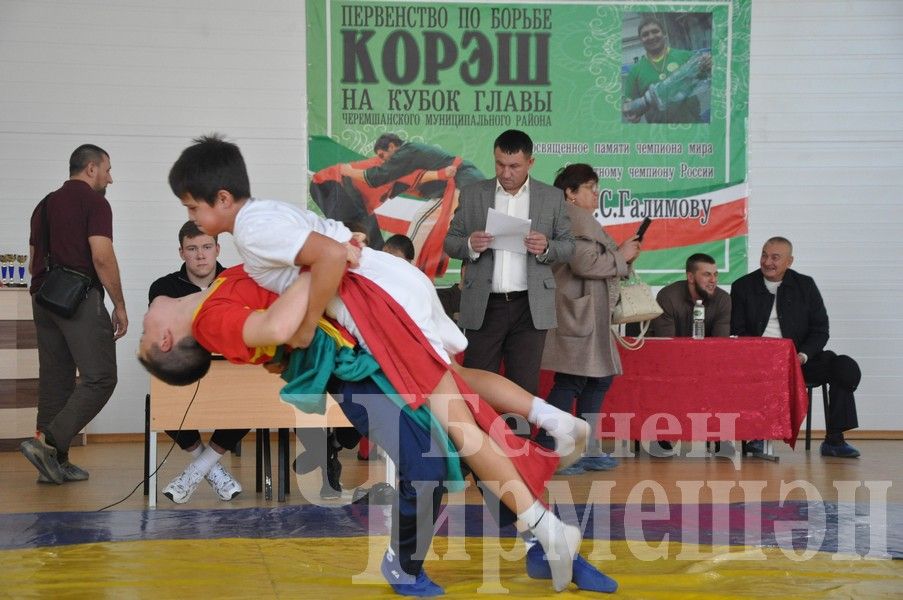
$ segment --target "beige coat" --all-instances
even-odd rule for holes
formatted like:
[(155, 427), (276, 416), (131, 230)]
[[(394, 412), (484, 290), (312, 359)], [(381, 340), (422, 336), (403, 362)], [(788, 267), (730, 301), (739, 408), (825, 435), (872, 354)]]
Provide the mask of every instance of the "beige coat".
[(556, 283), (556, 307), (558, 327), (549, 331), (546, 338), (542, 368), (559, 372), (592, 377), (600, 377), (622, 373), (621, 364), (610, 327), (612, 309), (618, 298), (618, 278), (628, 275), (628, 265), (615, 244), (591, 213), (568, 203), (567, 209), (576, 243), (576, 250), (568, 262), (555, 264), (552, 268)]

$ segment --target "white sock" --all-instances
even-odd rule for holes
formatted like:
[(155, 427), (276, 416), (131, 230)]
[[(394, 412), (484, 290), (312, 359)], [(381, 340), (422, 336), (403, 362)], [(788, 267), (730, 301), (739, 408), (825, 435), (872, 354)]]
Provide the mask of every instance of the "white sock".
[[(582, 440), (586, 427), (583, 421), (567, 412), (561, 410), (538, 397), (534, 397), (528, 419), (531, 424), (544, 429), (556, 442), (556, 451), (561, 455), (583, 453)], [(579, 447), (575, 447), (579, 437), (581, 442)]]
[(203, 443), (200, 443), (192, 450), (187, 451), (190, 455), (193, 460), (195, 460), (199, 458), (204, 450), (206, 449)]
[(559, 518), (536, 501), (532, 506), (518, 516), (522, 523), (527, 526), (542, 546), (545, 552), (553, 577), (553, 585), (556, 591), (561, 591), (567, 587), (571, 580), (572, 576), (573, 559), (578, 552), (581, 540), (579, 528), (563, 523)]
[(569, 430), (573, 428), (573, 424), (577, 419), (575, 416), (552, 405), (538, 397), (534, 397), (532, 403), (531, 409), (527, 418), (530, 423), (547, 430), (551, 435), (552, 431), (564, 428)]
[(551, 417), (557, 417), (558, 414), (564, 412), (538, 397), (534, 396), (532, 400), (531, 408), (527, 417), (528, 422), (537, 426), (542, 426), (542, 422)]
[(207, 447), (203, 451), (200, 456), (191, 463), (190, 467), (198, 471), (204, 475), (207, 475), (214, 465), (218, 463), (222, 456), (211, 447)]
[(547, 509), (537, 500), (530, 507), (521, 513), (518, 514), (517, 517), (527, 529), (532, 529), (540, 521), (547, 511)]

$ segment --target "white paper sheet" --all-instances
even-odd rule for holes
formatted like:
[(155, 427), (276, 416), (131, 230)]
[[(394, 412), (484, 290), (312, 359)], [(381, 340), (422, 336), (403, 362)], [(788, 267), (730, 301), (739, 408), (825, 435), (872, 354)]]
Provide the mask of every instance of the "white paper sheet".
[(531, 220), (514, 217), (490, 207), (488, 211), (486, 226), (486, 231), (495, 237), (489, 247), (498, 250), (505, 250), (526, 255), (525, 239), (531, 228)]

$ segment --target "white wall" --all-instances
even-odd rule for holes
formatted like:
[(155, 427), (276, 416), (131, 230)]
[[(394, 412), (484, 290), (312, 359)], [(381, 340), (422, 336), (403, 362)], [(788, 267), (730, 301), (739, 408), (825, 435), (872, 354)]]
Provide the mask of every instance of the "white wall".
[[(188, 216), (165, 184), (169, 168), (192, 137), (215, 130), (226, 134), (244, 150), (255, 195), (303, 201), (306, 196), (305, 43), (304, 3), (291, 0), (251, 3), (235, 0), (72, 2), (65, 0), (0, 0), (0, 233), (0, 249), (27, 250), (28, 219), (36, 202), (68, 178), (68, 155), (84, 141), (97, 144), (110, 152), (114, 184), (107, 190), (114, 217), (114, 245), (119, 260), (130, 323), (128, 335), (117, 343), (120, 381), (112, 399), (87, 431), (92, 432), (135, 432), (143, 430), (143, 407), (149, 379), (134, 357), (151, 280), (179, 267), (177, 231)], [(237, 262), (230, 239), (222, 239), (224, 265)]]
[[(807, 1), (753, 0), (750, 100), (750, 268), (756, 268), (764, 239), (780, 234), (794, 241), (795, 269), (814, 277), (824, 297), (831, 322), (829, 348), (858, 359), (864, 376), (857, 394), (861, 429), (903, 429), (903, 404), (901, 400), (903, 357), (903, 272), (897, 263), (903, 251), (903, 204), (900, 200), (900, 185), (903, 180), (903, 3), (896, 0), (813, 0)], [(822, 410), (815, 409), (813, 426), (823, 427)]]
[[(27, 219), (37, 201), (67, 178), (67, 157), (79, 143), (94, 142), (111, 152), (115, 183), (107, 192), (114, 211), (115, 246), (120, 262), (131, 324), (129, 334), (119, 342), (120, 382), (112, 400), (90, 427), (91, 432), (140, 432), (148, 378), (133, 359), (150, 281), (178, 266), (176, 232), (186, 215), (165, 185), (168, 168), (193, 136), (216, 130), (228, 134), (244, 150), (255, 194), (299, 201), (306, 197), (304, 1), (278, 0), (252, 4), (236, 0), (77, 2), (62, 0), (0, 0), (0, 252), (26, 249)], [(780, 233), (795, 241), (796, 268), (817, 278), (833, 321), (831, 348), (859, 359), (865, 377), (857, 395), (862, 429), (903, 429), (903, 405), (900, 401), (903, 328), (896, 305), (903, 301), (903, 275), (894, 263), (902, 248), (903, 211), (894, 197), (903, 173), (903, 5), (896, 0), (839, 0), (809, 1), (753, 0), (750, 129), (750, 268), (755, 268), (763, 239)], [(224, 239), (225, 263), (235, 262), (230, 240)], [(816, 410), (815, 427), (821, 427), (821, 410)]]

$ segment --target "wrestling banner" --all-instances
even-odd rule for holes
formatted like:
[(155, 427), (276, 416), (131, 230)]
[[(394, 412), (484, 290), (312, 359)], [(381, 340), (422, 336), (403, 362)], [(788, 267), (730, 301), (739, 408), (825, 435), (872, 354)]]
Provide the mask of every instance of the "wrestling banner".
[(418, 265), (431, 276), (441, 276), (449, 265), (440, 248), (461, 187), (494, 175), (493, 140), (505, 129), (521, 129), (533, 138), (535, 163), (530, 175), (550, 184), (561, 166), (581, 161), (592, 165), (600, 177), (598, 219), (618, 242), (630, 236), (645, 217), (653, 218), (636, 268), (650, 284), (663, 285), (683, 277), (685, 257), (697, 251), (715, 256), (724, 284), (747, 272), (747, 137), (750, 0), (664, 2), (452, 2), (307, 0), (308, 77), (311, 189), (311, 208), (364, 229), (377, 249), (385, 236), (400, 232), (414, 239)]

